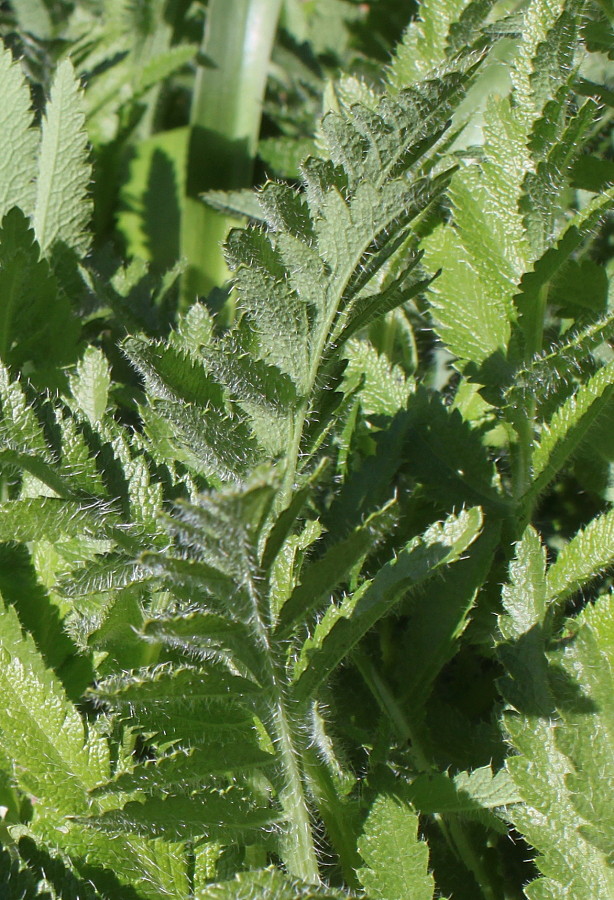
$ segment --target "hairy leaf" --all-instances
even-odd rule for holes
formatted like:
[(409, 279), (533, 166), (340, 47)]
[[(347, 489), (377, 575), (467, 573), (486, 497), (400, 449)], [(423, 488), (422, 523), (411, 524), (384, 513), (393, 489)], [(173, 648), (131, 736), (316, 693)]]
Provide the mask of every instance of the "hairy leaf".
[(38, 173), (33, 225), (42, 252), (46, 254), (59, 242), (82, 255), (89, 247), (90, 239), (86, 229), (91, 211), (91, 206), (87, 194), (91, 171), (87, 157), (87, 140), (84, 128), (85, 121), (78, 83), (71, 63), (67, 59), (57, 68), (43, 124), (38, 163)]
[(365, 822), (364, 832), (358, 843), (358, 849), (368, 867), (358, 870), (358, 876), (369, 896), (381, 900), (430, 900), (434, 894), (434, 878), (428, 871), (429, 852), (426, 843), (418, 838), (418, 817), (408, 804), (390, 795), (380, 794), (374, 803)]

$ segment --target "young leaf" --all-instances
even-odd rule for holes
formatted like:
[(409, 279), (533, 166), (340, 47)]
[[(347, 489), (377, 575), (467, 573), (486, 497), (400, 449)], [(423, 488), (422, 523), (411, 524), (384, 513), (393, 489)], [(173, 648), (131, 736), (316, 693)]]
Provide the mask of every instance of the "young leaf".
[(71, 391), (80, 409), (92, 424), (100, 421), (105, 413), (108, 399), (108, 392), (111, 381), (109, 367), (101, 351), (93, 347), (88, 347), (77, 367), (76, 374), (70, 378)]
[(424, 0), (419, 9), (419, 18), (411, 23), (406, 30), (401, 43), (397, 46), (394, 59), (388, 75), (391, 84), (399, 89), (421, 80), (441, 67), (446, 61), (451, 27), (458, 22), (463, 12), (470, 4), (470, 0)]

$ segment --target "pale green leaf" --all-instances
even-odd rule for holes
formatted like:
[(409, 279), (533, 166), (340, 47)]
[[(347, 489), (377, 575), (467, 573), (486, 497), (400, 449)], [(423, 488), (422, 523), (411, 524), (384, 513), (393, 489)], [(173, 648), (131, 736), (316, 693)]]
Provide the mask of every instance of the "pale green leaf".
[(356, 873), (368, 895), (376, 900), (432, 900), (434, 893), (434, 878), (428, 871), (429, 853), (427, 844), (418, 837), (418, 816), (407, 803), (390, 795), (381, 794), (376, 799), (365, 822), (363, 834), (358, 843), (358, 849), (367, 866)]
[(358, 395), (361, 406), (366, 416), (381, 415), (394, 416), (399, 410), (404, 409), (413, 388), (412, 382), (406, 378), (400, 366), (391, 366), (384, 354), (380, 354), (367, 341), (351, 340), (344, 349), (348, 359), (348, 364), (344, 372), (344, 380), (349, 388), (355, 384), (360, 384)]
[[(556, 730), (557, 745), (572, 761), (575, 771), (566, 779), (574, 807), (587, 824), (580, 827), (582, 836), (606, 855), (611, 867), (614, 861), (614, 596), (602, 597), (592, 606), (587, 608), (580, 617), (583, 624), (575, 638), (558, 658), (569, 680), (569, 686), (562, 679), (557, 692), (564, 721)], [(592, 709), (583, 709), (573, 704), (573, 688), (576, 681), (582, 686), (592, 702)]]
[(235, 217), (245, 217), (255, 222), (264, 222), (265, 218), (259, 196), (249, 189), (229, 191), (213, 190), (203, 195), (202, 200), (209, 206), (227, 215)]
[(425, 0), (419, 7), (419, 18), (409, 25), (400, 44), (396, 47), (395, 56), (388, 74), (389, 81), (395, 88), (400, 89), (419, 81), (443, 65), (447, 57), (448, 42), (451, 26), (457, 23), (462, 13), (470, 3), (470, 0)]
[(88, 347), (77, 367), (76, 374), (70, 378), (71, 391), (80, 409), (92, 424), (101, 420), (107, 407), (109, 389), (111, 381), (109, 366), (102, 352), (97, 347)]
[[(558, 49), (555, 38), (559, 38), (556, 28), (558, 18), (566, 15), (566, 6), (574, 13), (578, 6), (574, 3), (566, 4), (565, 0), (534, 0), (523, 9), (522, 31), (517, 51), (514, 56), (510, 72), (517, 104), (523, 111), (527, 118), (540, 115), (547, 97), (552, 96), (553, 88), (567, 78), (566, 56), (552, 64), (552, 58), (548, 59), (549, 50)], [(572, 21), (571, 28), (577, 27), (577, 23)]]
[(522, 539), (516, 546), (515, 559), (509, 564), (510, 583), (503, 587), (502, 600), (506, 615), (500, 619), (500, 629), (505, 639), (516, 639), (528, 632), (534, 627), (543, 623), (547, 608), (547, 596), (545, 579), (546, 555), (538, 534), (530, 525), (525, 532)]
[(608, 900), (614, 891), (614, 871), (611, 864), (614, 833), (613, 805), (614, 715), (612, 672), (613, 640), (611, 599), (602, 598), (594, 608), (569, 625), (573, 637), (559, 650), (553, 652), (548, 670), (544, 667), (533, 677), (551, 680), (551, 707), (537, 717), (525, 704), (521, 693), (515, 700), (516, 712), (506, 714), (505, 723), (517, 754), (508, 759), (508, 769), (524, 801), (512, 809), (513, 821), (539, 853), (536, 862), (543, 875), (524, 889), (530, 900), (568, 900)]
[(15, 5), (15, 13), (20, 27), (23, 31), (31, 34), (40, 40), (50, 40), (53, 36), (53, 28), (52, 21), (49, 9), (49, 3), (44, 0), (20, 0)]
[(0, 106), (0, 133), (2, 137), (2, 157), (0, 163), (0, 219), (13, 206), (18, 204), (27, 215), (32, 211), (34, 200), (34, 178), (36, 170), (35, 156), (38, 136), (36, 130), (32, 127), (33, 121), (30, 93), (27, 84), (18, 64), (13, 61), (11, 52), (0, 43), (0, 95), (2, 99)]
[(499, 654), (507, 670), (508, 676), (502, 684), (504, 696), (514, 705), (531, 712), (545, 714), (551, 707), (552, 700), (546, 675), (545, 648), (546, 635), (545, 626), (547, 608), (546, 574), (546, 553), (538, 534), (532, 526), (528, 526), (520, 542), (516, 545), (514, 558), (509, 566), (509, 583), (502, 588), (502, 600), (505, 613), (499, 617), (499, 628), (502, 640), (498, 647)]
[(88, 197), (91, 168), (88, 161), (87, 138), (79, 84), (70, 61), (66, 60), (57, 67), (42, 127), (42, 135), (38, 161), (38, 173), (33, 225), (42, 252), (47, 255), (58, 241), (79, 254), (85, 254), (91, 241), (86, 231), (92, 207)]

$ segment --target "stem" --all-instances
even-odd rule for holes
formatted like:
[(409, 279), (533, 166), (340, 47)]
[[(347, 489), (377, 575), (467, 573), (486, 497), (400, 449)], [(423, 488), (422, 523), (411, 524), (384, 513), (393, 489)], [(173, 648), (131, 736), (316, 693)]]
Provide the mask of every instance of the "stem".
[(302, 758), (316, 804), (332, 846), (336, 852), (344, 879), (349, 888), (354, 891), (359, 891), (361, 886), (356, 874), (362, 863), (356, 847), (356, 824), (348, 814), (348, 805), (340, 799), (331, 774), (314, 749), (310, 747), (303, 750)]
[(260, 129), (262, 106), (269, 64), (282, 0), (210, 0), (201, 50), (205, 59), (198, 68), (192, 103), (188, 154), (185, 203), (181, 226), (181, 248), (188, 265), (182, 283), (183, 303), (190, 303), (197, 294), (205, 294), (228, 279), (228, 274), (221, 248), (232, 219), (204, 206), (200, 193), (214, 189), (237, 189), (252, 186), (255, 151)]
[(290, 873), (310, 883), (320, 883), (320, 878), (309, 813), (305, 793), (303, 776), (299, 764), (299, 757), (293, 739), (300, 729), (300, 723), (292, 723), (282, 698), (282, 693), (278, 690), (278, 699), (274, 714), (273, 726), (277, 739), (277, 748), (280, 759), (281, 783), (279, 787), (279, 798), (289, 827), (283, 843), (283, 860)]
[(299, 741), (304, 730), (302, 721), (292, 716), (288, 707), (285, 672), (285, 646), (278, 657), (269, 639), (268, 620), (268, 611), (263, 608), (257, 584), (252, 580), (248, 588), (254, 604), (253, 626), (257, 640), (262, 650), (263, 680), (268, 696), (265, 717), (267, 730), (276, 748), (279, 761), (273, 781), (283, 811), (287, 829), (282, 841), (281, 857), (289, 873), (307, 882), (320, 884), (320, 876), (305, 789), (305, 778), (301, 767)]

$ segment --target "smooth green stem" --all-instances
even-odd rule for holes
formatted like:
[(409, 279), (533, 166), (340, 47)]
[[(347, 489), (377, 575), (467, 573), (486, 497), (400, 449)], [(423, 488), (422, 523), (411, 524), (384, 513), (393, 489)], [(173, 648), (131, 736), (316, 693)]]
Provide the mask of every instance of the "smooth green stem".
[(231, 223), (229, 218), (207, 207), (199, 197), (203, 192), (214, 189), (229, 190), (252, 186), (254, 160), (260, 128), (263, 101), (271, 53), (275, 37), (282, 0), (210, 0), (202, 45), (202, 61), (198, 68), (192, 102), (185, 199), (181, 228), (181, 249), (188, 266), (182, 281), (182, 300), (188, 304), (198, 295), (206, 295), (213, 287), (220, 286), (229, 278), (221, 247)]

